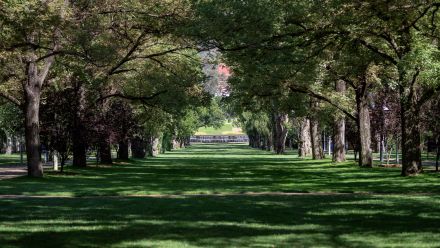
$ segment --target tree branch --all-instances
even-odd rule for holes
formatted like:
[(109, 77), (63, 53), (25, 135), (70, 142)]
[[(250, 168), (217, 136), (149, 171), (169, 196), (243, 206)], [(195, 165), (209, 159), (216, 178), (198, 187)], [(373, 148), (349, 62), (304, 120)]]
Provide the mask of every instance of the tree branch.
[(96, 102), (98, 103), (103, 101), (109, 98), (120, 98), (129, 100), (134, 101), (140, 101), (143, 103), (145, 103), (159, 96), (168, 92), (168, 90), (163, 90), (148, 96), (133, 96), (125, 95), (121, 93), (116, 93), (100, 97)]
[(370, 44), (364, 40), (357, 38), (359, 39), (356, 39), (358, 42), (373, 52), (379, 55), (384, 58), (390, 62), (394, 65), (397, 65), (398, 63), (393, 57), (389, 55), (384, 52), (383, 52), (378, 48)]
[(116, 65), (111, 68), (107, 74), (108, 75), (113, 75), (115, 71), (116, 71), (127, 62), (131, 60), (130, 58), (132, 55), (138, 48), (141, 44), (143, 39), (147, 34), (148, 33), (145, 29), (138, 37), (135, 42), (131, 48), (126, 54)]
[(8, 93), (2, 92), (0, 90), (0, 97), (1, 97), (7, 100), (15, 105), (19, 107), (22, 107), (22, 103), (16, 98), (11, 95), (7, 94)]
[(352, 120), (357, 121), (357, 118), (354, 116), (347, 110), (341, 107), (330, 99), (322, 95), (318, 94), (314, 92), (309, 89), (298, 88), (291, 86), (289, 86), (289, 88), (292, 92), (303, 93), (308, 95), (316, 99), (324, 101), (335, 107), (342, 112), (347, 116), (352, 119)]

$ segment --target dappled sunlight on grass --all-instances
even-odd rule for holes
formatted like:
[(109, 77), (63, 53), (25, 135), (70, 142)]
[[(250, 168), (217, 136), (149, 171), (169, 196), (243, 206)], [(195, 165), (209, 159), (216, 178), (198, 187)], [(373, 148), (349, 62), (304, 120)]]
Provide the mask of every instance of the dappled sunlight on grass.
[[(82, 169), (68, 168), (65, 174), (47, 173), (45, 178), (35, 179), (24, 177), (0, 181), (0, 194), (63, 196), (44, 198), (0, 198), (0, 243), (2, 247), (63, 247), (241, 247), (250, 246), (262, 247), (437, 247), (440, 242), (440, 195), (440, 177), (438, 173), (428, 173), (415, 177), (401, 177), (399, 169), (387, 168), (366, 169), (357, 167), (353, 161), (334, 165), (329, 159), (318, 161), (297, 158), (294, 154), (278, 156), (265, 151), (251, 149), (241, 144), (223, 144), (219, 145), (199, 145), (165, 154), (157, 158), (142, 160), (132, 160), (111, 166), (91, 166)], [(306, 194), (284, 195), (278, 192), (297, 192)], [(261, 195), (250, 195), (249, 192), (272, 193)]]
[[(171, 246), (180, 247), (186, 245), (193, 247), (237, 247), (252, 244), (256, 246), (281, 246), (360, 247), (405, 245), (405, 247), (435, 247), (440, 241), (440, 237), (434, 234), (440, 229), (439, 219), (428, 216), (437, 216), (440, 211), (440, 196), (405, 196), (395, 195), (377, 196), (329, 195), (319, 196), (305, 195), (301, 196), (236, 196), (212, 197), (148, 198), (129, 197), (125, 198), (80, 198), (64, 199), (60, 198), (38, 199), (2, 199), (0, 207), (0, 243), (15, 247), (31, 244), (36, 247), (59, 247), (62, 243), (64, 247), (120, 247)], [(363, 234), (368, 238), (362, 239)]]
[[(14, 154), (8, 155), (4, 154), (0, 154), (0, 166), (5, 165), (20, 165), (21, 163), (21, 161), (20, 154)], [(24, 160), (26, 159), (26, 155), (24, 154), (23, 158)]]
[(93, 195), (180, 194), (192, 194), (221, 192), (228, 193), (251, 192), (391, 192), (397, 193), (440, 192), (440, 173), (428, 173), (415, 177), (404, 178), (400, 176), (399, 169), (391, 168), (379, 168), (367, 169), (357, 167), (353, 161), (340, 164), (333, 164), (329, 159), (317, 161), (307, 159), (301, 160), (295, 155), (274, 155), (269, 152), (251, 149), (242, 144), (229, 144), (211, 145), (204, 145), (195, 145), (189, 148), (168, 153), (157, 158), (152, 158), (144, 160), (132, 160), (123, 164), (102, 167), (94, 165), (84, 169), (67, 168), (67, 174), (48, 173), (44, 179), (30, 179), (25, 177), (0, 181), (0, 194), (27, 194), (76, 196)]

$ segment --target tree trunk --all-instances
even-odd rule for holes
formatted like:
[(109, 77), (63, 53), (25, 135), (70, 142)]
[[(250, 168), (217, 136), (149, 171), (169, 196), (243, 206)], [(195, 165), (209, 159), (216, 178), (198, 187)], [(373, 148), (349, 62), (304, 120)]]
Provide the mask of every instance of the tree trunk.
[(75, 104), (75, 117), (73, 122), (72, 139), (73, 164), (74, 167), (87, 167), (87, 152), (86, 129), (84, 125), (84, 119), (83, 117), (85, 109), (85, 94), (84, 89), (81, 83), (78, 83), (75, 87), (75, 93), (77, 102)]
[(319, 129), (319, 122), (315, 119), (311, 119), (310, 122), (311, 145), (312, 149), (312, 156), (314, 160), (319, 160), (324, 158), (324, 155), (322, 147), (321, 138), (321, 133)]
[(301, 120), (300, 127), (300, 134), (298, 148), (298, 153), (299, 157), (306, 157), (311, 155), (311, 142), (310, 125), (310, 121), (308, 118), (304, 118)]
[(58, 153), (59, 152), (55, 151), (53, 153), (53, 169), (54, 171), (58, 171), (58, 157), (59, 159)]
[(271, 132), (265, 139), (265, 145), (262, 146), (263, 148), (264, 146), (267, 151), (273, 151), (274, 145), (273, 135)]
[(87, 148), (86, 143), (83, 136), (76, 135), (74, 134), (82, 133), (78, 128), (77, 130), (73, 130), (73, 135), (74, 133), (72, 140), (73, 145), (72, 149), (73, 155), (73, 166), (76, 167), (86, 167), (87, 165)]
[(21, 152), (20, 151), (19, 146), (20, 144), (19, 142), (19, 138), (18, 137), (14, 135), (13, 137), (12, 146), (12, 152), (15, 153)]
[(100, 163), (103, 164), (112, 164), (113, 160), (112, 162), (111, 148), (111, 144), (107, 141), (108, 140), (102, 139), (100, 143), (99, 151), (100, 159)]
[(137, 137), (133, 139), (132, 138), (131, 146), (132, 154), (133, 158), (143, 159), (146, 155), (146, 145), (144, 140), (138, 137)]
[(415, 104), (408, 104), (410, 103), (402, 99), (401, 104), (401, 115), (402, 149), (402, 176), (408, 176), (415, 175), (421, 172), (422, 170), (421, 156), (422, 152), (421, 146), (422, 146), (421, 142), (419, 109), (415, 108)]
[(372, 167), (373, 165), (372, 157), (371, 140), (371, 125), (369, 109), (368, 100), (365, 92), (356, 92), (356, 99), (358, 115), (357, 122), (358, 127), (359, 145), (359, 167)]
[(5, 154), (10, 155), (13, 153), (13, 138), (10, 133), (6, 131), (5, 133), (6, 137), (6, 145)]
[(316, 113), (319, 109), (319, 103), (316, 99), (312, 99), (310, 103), (310, 109), (311, 113), (310, 116), (310, 130), (311, 140), (312, 154), (312, 158), (315, 160), (323, 159), (324, 157), (323, 146), (321, 138), (321, 133), (320, 131), (318, 118)]
[(64, 169), (67, 158), (68, 159), (67, 155), (66, 157), (64, 153), (61, 157), (60, 170), (61, 173), (65, 172), (64, 171)]
[(122, 160), (128, 160), (129, 158), (129, 147), (128, 140), (123, 140), (119, 142), (118, 154), (118, 158)]
[(345, 118), (343, 117), (337, 117), (334, 124), (334, 134), (333, 138), (334, 142), (333, 153), (333, 161), (337, 163), (343, 162), (346, 160), (345, 155)]
[(437, 149), (436, 164), (436, 171), (439, 171), (439, 167), (440, 153), (440, 144), (439, 144), (440, 142), (438, 142), (437, 145)]
[[(338, 114), (335, 118), (334, 124), (333, 143), (334, 141), (333, 154), (333, 161), (337, 163), (346, 161), (345, 154), (345, 116), (339, 115)], [(338, 80), (335, 84), (335, 91), (341, 94), (344, 95), (346, 90), (346, 84), (343, 80)]]
[(274, 130), (273, 134), (274, 138), (274, 149), (277, 155), (278, 154), (284, 154), (285, 152), (285, 146), (286, 142), (287, 134), (288, 131), (286, 127), (286, 123), (288, 122), (288, 115), (286, 114), (275, 114), (274, 117)]
[(149, 141), (150, 142), (149, 146), (149, 150), (148, 152), (149, 156), (153, 157), (157, 157), (159, 155), (160, 151), (160, 146), (159, 148), (160, 140), (160, 139), (156, 137), (151, 137)]
[(28, 176), (35, 177), (43, 177), (43, 169), (41, 160), (40, 145), (40, 131), (39, 120), (40, 98), (41, 92), (37, 82), (32, 82), (36, 80), (29, 77), (29, 83), (25, 89), (25, 104), (24, 108), (25, 112), (25, 134), (26, 150), (27, 158)]

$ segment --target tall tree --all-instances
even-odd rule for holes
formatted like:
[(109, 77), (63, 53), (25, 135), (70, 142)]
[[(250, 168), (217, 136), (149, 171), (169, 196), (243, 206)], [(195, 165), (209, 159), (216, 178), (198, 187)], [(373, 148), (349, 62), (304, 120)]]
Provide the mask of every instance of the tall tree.
[(60, 0), (56, 1), (39, 1), (38, 0), (25, 2), (19, 1), (9, 1), (1, 3), (2, 10), (0, 13), (0, 26), (2, 26), (0, 49), (6, 60), (14, 65), (13, 71), (2, 71), (3, 74), (10, 74), (14, 76), (6, 76), (9, 82), (18, 82), (21, 86), (21, 92), (18, 99), (13, 92), (18, 87), (12, 86), (2, 92), (1, 96), (9, 100), (22, 108), (25, 116), (25, 134), (27, 158), (28, 175), (34, 177), (43, 177), (43, 170), (40, 155), (40, 126), (39, 115), (41, 96), (43, 88), (55, 61), (55, 57), (60, 51), (67, 35), (62, 33), (69, 31), (69, 2)]

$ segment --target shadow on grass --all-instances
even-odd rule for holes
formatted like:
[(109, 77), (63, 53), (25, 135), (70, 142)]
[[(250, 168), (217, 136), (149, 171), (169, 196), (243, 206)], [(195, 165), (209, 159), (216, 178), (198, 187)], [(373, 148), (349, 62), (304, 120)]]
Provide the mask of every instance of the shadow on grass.
[[(21, 163), (20, 154), (14, 154), (8, 155), (4, 154), (0, 154), (0, 167), (3, 166), (10, 166), (21, 165)], [(24, 158), (25, 159), (26, 159), (25, 155)]]
[[(398, 193), (433, 192), (440, 192), (440, 174), (431, 173), (411, 178), (400, 177), (399, 169), (385, 168), (363, 169), (350, 162), (335, 165), (329, 160), (315, 161), (298, 159), (295, 155), (277, 156), (256, 150), (250, 149), (243, 145), (199, 145), (186, 149), (166, 154), (158, 158), (143, 160), (134, 160), (110, 166), (99, 166), (93, 165), (85, 169), (66, 168), (66, 174), (48, 174), (44, 179), (30, 179), (25, 177), (0, 181), (0, 194), (28, 194), (81, 196), (86, 195), (122, 195), (145, 194), (159, 194), (251, 192), (271, 192), (275, 191), (290, 192), (390, 192)], [(209, 154), (200, 154), (202, 150)], [(255, 153), (255, 155), (245, 155), (248, 153)]]
[(128, 198), (18, 199), (0, 200), (0, 243), (8, 247), (108, 247), (148, 247), (153, 246), (180, 247), (184, 245), (210, 247), (267, 246), (307, 247), (312, 246), (341, 247), (364, 247), (405, 245), (405, 247), (434, 246), (440, 242), (440, 236), (436, 235), (440, 227), (440, 198), (423, 196), (417, 197), (389, 196), (280, 196), (267, 197), (230, 196), (228, 197), (199, 197), (156, 199), (152, 198)]

